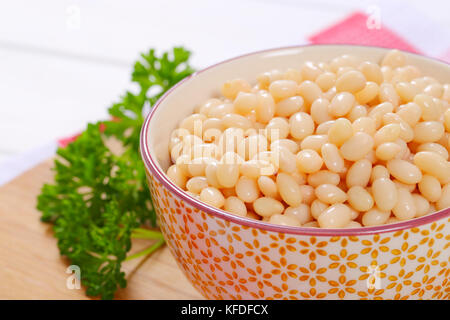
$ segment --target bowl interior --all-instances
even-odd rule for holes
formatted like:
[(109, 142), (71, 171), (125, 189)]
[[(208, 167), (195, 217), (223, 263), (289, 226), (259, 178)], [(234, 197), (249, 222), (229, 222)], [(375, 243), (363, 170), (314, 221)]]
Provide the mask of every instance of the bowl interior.
[[(165, 172), (170, 165), (170, 157), (168, 149), (169, 138), (171, 133), (185, 117), (193, 113), (194, 108), (208, 99), (219, 96), (221, 86), (225, 81), (236, 78), (242, 78), (252, 83), (256, 83), (256, 77), (259, 73), (275, 69), (299, 68), (306, 61), (328, 61), (337, 56), (344, 54), (351, 54), (378, 63), (389, 49), (372, 47), (341, 45), (316, 45), (312, 46), (293, 47), (277, 49), (254, 53), (228, 60), (205, 69), (197, 73), (186, 81), (181, 83), (162, 99), (153, 114), (148, 125), (147, 138), (148, 150), (152, 159), (156, 160), (156, 165)], [(426, 75), (431, 76), (444, 83), (450, 82), (450, 65), (417, 55), (405, 53), (409, 64), (415, 65)]]
[[(226, 81), (231, 79), (240, 78), (247, 80), (252, 84), (256, 82), (256, 78), (259, 73), (276, 69), (298, 68), (306, 61), (312, 61), (316, 62), (329, 61), (338, 55), (351, 54), (373, 62), (379, 62), (390, 49), (371, 47), (347, 45), (314, 45), (312, 46), (299, 46), (268, 50), (237, 57), (214, 65), (196, 73), (173, 87), (157, 102), (144, 124), (141, 135), (141, 152), (148, 169), (154, 174), (156, 178), (174, 193), (196, 207), (218, 217), (240, 224), (272, 231), (294, 234), (308, 234), (320, 236), (333, 235), (354, 235), (373, 234), (410, 228), (435, 221), (450, 215), (450, 208), (426, 216), (393, 224), (371, 227), (344, 229), (327, 229), (281, 226), (237, 216), (227, 212), (208, 205), (190, 196), (170, 181), (165, 173), (171, 162), (168, 147), (171, 132), (178, 126), (182, 119), (193, 113), (194, 108), (208, 99), (220, 96), (221, 85)], [(414, 65), (420, 69), (424, 75), (432, 76), (442, 83), (450, 83), (450, 65), (440, 61), (409, 53), (405, 53), (408, 64)]]

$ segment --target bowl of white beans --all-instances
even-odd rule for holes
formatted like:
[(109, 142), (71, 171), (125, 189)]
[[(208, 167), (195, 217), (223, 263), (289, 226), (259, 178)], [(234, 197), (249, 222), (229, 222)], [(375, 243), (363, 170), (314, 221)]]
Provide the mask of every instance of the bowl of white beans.
[(214, 65), (196, 73), (177, 84), (156, 103), (144, 124), (141, 134), (141, 153), (146, 167), (150, 190), (161, 228), (171, 252), (190, 281), (208, 299), (450, 299), (450, 66), (443, 62), (415, 54), (375, 47), (340, 45), (313, 45), (272, 49), (240, 56)]

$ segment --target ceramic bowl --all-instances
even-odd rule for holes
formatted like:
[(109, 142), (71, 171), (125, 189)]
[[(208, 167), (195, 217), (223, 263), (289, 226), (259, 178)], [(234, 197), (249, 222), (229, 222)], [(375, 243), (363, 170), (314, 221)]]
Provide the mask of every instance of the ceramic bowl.
[[(351, 229), (328, 229), (279, 226), (236, 216), (201, 202), (190, 196), (169, 180), (165, 173), (170, 163), (168, 148), (170, 134), (181, 120), (193, 112), (195, 106), (209, 98), (219, 95), (219, 89), (226, 80), (240, 78), (253, 82), (259, 73), (276, 68), (283, 69), (299, 67), (306, 60), (327, 61), (341, 54), (353, 54), (378, 63), (388, 49), (373, 47), (339, 45), (316, 45), (288, 47), (262, 51), (241, 56), (214, 65), (192, 75), (171, 88), (155, 105), (145, 121), (141, 134), (141, 152), (147, 171), (150, 190), (163, 234), (172, 253), (181, 268), (197, 290), (209, 299), (450, 299), (450, 208), (405, 222), (381, 226)], [(425, 73), (445, 83), (450, 83), (450, 65), (417, 55), (405, 53), (409, 62), (417, 66)]]

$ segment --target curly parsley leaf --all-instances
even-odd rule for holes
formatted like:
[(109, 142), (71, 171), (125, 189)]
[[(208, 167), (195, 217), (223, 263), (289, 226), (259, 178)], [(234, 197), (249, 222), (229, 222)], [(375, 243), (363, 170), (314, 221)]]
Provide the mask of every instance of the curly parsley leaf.
[(146, 54), (141, 55), (142, 59), (135, 63), (132, 75), (132, 81), (138, 84), (139, 90), (138, 94), (127, 91), (121, 102), (115, 104), (109, 109), (109, 113), (118, 121), (111, 121), (107, 124), (105, 133), (116, 137), (122, 141), (125, 145), (137, 150), (139, 146), (139, 139), (140, 129), (144, 119), (143, 111), (145, 106), (151, 106), (170, 88), (184, 78), (195, 72), (188, 64), (190, 52), (182, 48), (174, 48), (170, 53), (166, 52), (160, 57), (156, 56), (153, 48)]
[[(171, 52), (167, 52), (158, 57), (153, 49), (142, 55), (142, 59), (135, 64), (132, 79), (140, 88), (136, 94), (128, 91), (119, 102), (113, 105), (109, 110), (113, 120), (88, 125), (86, 130), (73, 142), (65, 148), (59, 148), (54, 164), (54, 183), (44, 185), (38, 198), (37, 208), (42, 212), (41, 220), (54, 224), (54, 235), (57, 239), (60, 253), (81, 269), (81, 279), (86, 289), (87, 295), (100, 297), (104, 299), (112, 299), (117, 289), (126, 287), (125, 274), (122, 270), (122, 264), (131, 248), (131, 239), (135, 237), (158, 240), (142, 252), (128, 257), (128, 259), (151, 253), (164, 243), (160, 233), (140, 228), (141, 225), (156, 227), (156, 217), (146, 183), (145, 168), (139, 156), (139, 132), (144, 120), (144, 107), (153, 105), (162, 94), (179, 81), (193, 72), (188, 63), (190, 52), (182, 48), (174, 48)], [(114, 136), (121, 144), (124, 150), (118, 155), (112, 152), (105, 142), (105, 136)]]

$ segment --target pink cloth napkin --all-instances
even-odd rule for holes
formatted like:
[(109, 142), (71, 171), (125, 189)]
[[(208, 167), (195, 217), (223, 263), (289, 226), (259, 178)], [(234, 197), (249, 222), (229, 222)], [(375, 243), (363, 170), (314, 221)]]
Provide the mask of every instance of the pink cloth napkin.
[[(394, 18), (388, 19), (396, 11), (396, 7), (389, 7), (382, 11), (384, 19), (379, 21), (379, 25), (375, 26), (371, 16), (359, 11), (353, 13), (327, 28), (311, 35), (308, 39), (310, 43), (317, 44), (353, 44), (377, 46), (402, 50), (433, 57), (450, 63), (450, 34), (437, 26), (431, 21), (421, 16), (413, 10), (407, 8), (403, 8), (402, 14), (397, 16), (408, 16), (407, 20)], [(416, 31), (418, 24), (420, 29)]]
[(309, 37), (309, 41), (314, 44), (324, 44), (328, 43), (339, 44), (351, 44), (377, 46), (381, 47), (392, 48), (417, 53), (421, 53), (420, 50), (410, 43), (400, 35), (383, 24), (380, 24), (379, 28), (368, 28), (367, 24), (370, 18), (369, 16), (361, 12), (355, 12), (337, 23)]

